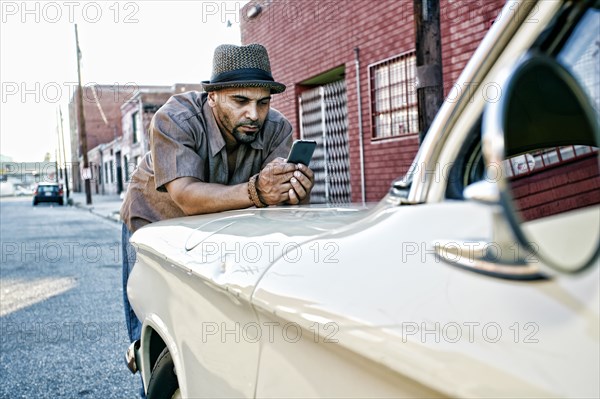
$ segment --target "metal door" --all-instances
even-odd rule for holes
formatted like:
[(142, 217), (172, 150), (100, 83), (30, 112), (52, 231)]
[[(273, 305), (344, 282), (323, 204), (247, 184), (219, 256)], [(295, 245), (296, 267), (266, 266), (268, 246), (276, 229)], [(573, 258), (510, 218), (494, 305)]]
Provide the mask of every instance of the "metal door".
[(344, 79), (313, 88), (301, 93), (299, 100), (300, 110), (301, 138), (318, 142), (310, 166), (315, 174), (315, 185), (311, 194), (311, 203), (346, 203), (351, 202), (351, 196), (348, 134), (346, 85)]

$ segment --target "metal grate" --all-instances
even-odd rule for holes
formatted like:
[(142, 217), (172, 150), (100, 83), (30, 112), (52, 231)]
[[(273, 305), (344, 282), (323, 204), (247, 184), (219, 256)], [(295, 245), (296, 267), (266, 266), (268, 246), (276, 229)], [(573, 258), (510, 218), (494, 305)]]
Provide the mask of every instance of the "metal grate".
[(341, 80), (304, 91), (300, 96), (301, 138), (317, 141), (317, 146), (310, 165), (315, 174), (315, 185), (311, 194), (311, 203), (347, 203), (351, 201), (348, 136), (347, 129), (347, 101), (345, 81)]
[(416, 76), (416, 51), (412, 51), (369, 66), (370, 84), (371, 91), (373, 138), (384, 138), (419, 132), (417, 97), (415, 88)]
[(314, 173), (315, 180), (315, 184), (311, 193), (311, 203), (327, 203), (326, 182), (326, 168), (323, 129), (324, 122), (322, 116), (323, 116), (322, 91), (321, 87), (317, 87), (306, 91), (301, 94), (300, 98), (301, 138), (309, 140), (315, 140), (317, 144), (310, 166)]

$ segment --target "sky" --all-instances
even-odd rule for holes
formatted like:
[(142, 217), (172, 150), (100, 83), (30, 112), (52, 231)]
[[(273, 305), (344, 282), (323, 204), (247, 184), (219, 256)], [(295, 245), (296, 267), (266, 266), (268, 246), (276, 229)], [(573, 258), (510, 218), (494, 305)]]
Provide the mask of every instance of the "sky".
[(17, 162), (42, 162), (46, 153), (54, 160), (59, 141), (57, 132), (59, 106), (62, 110), (65, 141), (69, 140), (68, 103), (77, 85), (77, 71), (74, 26), (77, 22), (81, 52), (82, 84), (107, 84), (128, 87), (146, 85), (172, 85), (176, 83), (198, 83), (211, 77), (213, 48), (224, 43), (240, 44), (239, 10), (248, 1), (171, 1), (140, 0), (132, 1), (0, 1), (0, 154)]

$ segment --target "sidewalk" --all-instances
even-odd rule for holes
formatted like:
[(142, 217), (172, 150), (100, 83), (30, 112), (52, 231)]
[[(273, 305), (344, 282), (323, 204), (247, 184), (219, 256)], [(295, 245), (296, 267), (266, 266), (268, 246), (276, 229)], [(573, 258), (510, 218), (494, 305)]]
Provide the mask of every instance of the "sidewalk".
[(85, 193), (71, 192), (70, 195), (70, 200), (72, 201), (73, 205), (79, 208), (86, 209), (90, 212), (113, 221), (118, 222), (120, 221), (119, 213), (122, 202), (119, 195), (106, 195), (92, 194), (92, 204), (87, 206)]

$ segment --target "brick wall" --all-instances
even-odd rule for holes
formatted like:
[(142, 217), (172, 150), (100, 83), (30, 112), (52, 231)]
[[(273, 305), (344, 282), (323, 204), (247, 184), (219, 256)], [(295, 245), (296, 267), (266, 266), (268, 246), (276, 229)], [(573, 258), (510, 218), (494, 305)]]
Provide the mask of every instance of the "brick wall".
[(600, 175), (598, 165), (598, 153), (596, 153), (549, 167), (525, 176), (520, 176), (512, 179), (511, 186), (516, 205), (525, 220), (532, 220), (600, 203)]
[[(360, 180), (358, 104), (354, 48), (360, 48), (360, 82), (365, 165), (366, 195), (367, 201), (376, 201), (386, 194), (392, 181), (406, 172), (418, 149), (418, 138), (416, 134), (385, 140), (372, 140), (372, 134), (368, 73), (369, 65), (414, 49), (413, 0), (383, 0), (317, 1), (313, 2), (273, 0), (263, 2), (262, 12), (254, 19), (246, 18), (246, 10), (257, 2), (251, 2), (242, 10), (241, 27), (243, 44), (257, 42), (266, 46), (269, 52), (274, 78), (288, 86), (286, 93), (274, 97), (273, 106), (285, 114), (299, 134), (297, 96), (301, 89), (300, 83), (339, 66), (344, 66), (348, 100), (348, 126), (351, 179), (353, 201), (360, 201)], [(457, 1), (441, 0), (441, 19), (444, 84), (446, 91), (451, 87), (504, 3), (498, 0), (484, 1)]]
[(456, 81), (464, 67), (491, 26), (505, 2), (497, 0), (475, 1), (453, 0), (441, 0), (440, 24), (442, 41), (443, 74), (445, 95)]
[[(124, 88), (106, 85), (101, 85), (93, 86), (89, 85), (83, 87), (83, 100), (87, 139), (87, 148), (89, 150), (101, 144), (109, 142), (121, 135), (121, 114), (120, 107), (124, 103), (133, 95), (133, 88)], [(76, 101), (73, 101), (72, 117), (76, 122), (77, 118)], [(74, 98), (77, 98), (78, 89), (75, 89)], [(93, 94), (95, 89), (96, 95)], [(103, 118), (103, 113), (106, 121)]]
[[(108, 143), (121, 136), (121, 114), (120, 107), (135, 93), (135, 87), (104, 85), (85, 85), (83, 89), (83, 107), (86, 127), (87, 149), (91, 150), (101, 144)], [(77, 101), (79, 89), (77, 87), (69, 104), (71, 155), (72, 168), (71, 173), (73, 181), (73, 191), (78, 192), (83, 191), (80, 173), (80, 142), (78, 132), (78, 112)]]

